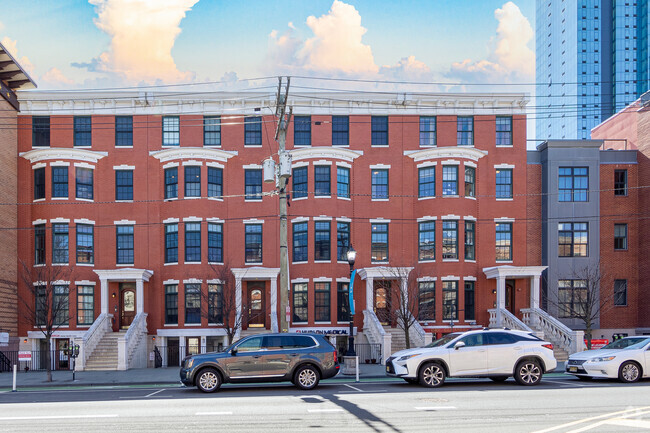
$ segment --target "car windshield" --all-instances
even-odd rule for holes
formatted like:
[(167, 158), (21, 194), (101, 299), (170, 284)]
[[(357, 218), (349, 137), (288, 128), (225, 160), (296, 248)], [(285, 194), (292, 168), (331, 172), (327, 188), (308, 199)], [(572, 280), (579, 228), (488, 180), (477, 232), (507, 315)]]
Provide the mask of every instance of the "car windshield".
[(646, 337), (639, 337), (637, 338), (626, 338), (617, 340), (607, 345), (602, 347), (603, 350), (608, 349), (635, 349), (643, 347), (650, 339)]
[(425, 347), (431, 348), (432, 347), (438, 347), (443, 346), (451, 341), (461, 335), (460, 333), (452, 333), (446, 335), (439, 339), (438, 339), (427, 345)]

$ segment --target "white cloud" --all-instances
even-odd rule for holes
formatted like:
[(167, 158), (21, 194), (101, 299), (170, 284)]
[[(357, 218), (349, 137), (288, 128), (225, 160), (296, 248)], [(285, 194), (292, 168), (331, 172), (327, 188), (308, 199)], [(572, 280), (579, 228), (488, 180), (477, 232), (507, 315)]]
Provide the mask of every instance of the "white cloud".
[(500, 8), (495, 10), (495, 17), (499, 22), (496, 33), (496, 38), (491, 41), (490, 51), (486, 59), (475, 61), (468, 59), (453, 63), (448, 76), (470, 83), (491, 82), (531, 82), (534, 78), (535, 59), (533, 51), (527, 45), (532, 40), (534, 33), (531, 24), (514, 3), (509, 1)]
[(8, 51), (12, 56), (29, 75), (33, 77), (34, 70), (34, 66), (30, 60), (26, 56), (20, 57), (18, 56), (17, 41), (13, 40), (8, 37), (4, 37), (0, 42)]
[(98, 16), (94, 21), (97, 27), (111, 37), (110, 47), (91, 63), (83, 65), (92, 71), (104, 72), (120, 76), (125, 82), (134, 84), (163, 82), (167, 83), (190, 82), (194, 77), (194, 73), (179, 71), (171, 54), (175, 39), (181, 32), (180, 23), (187, 13), (199, 0), (89, 0), (89, 4), (95, 5)]
[(58, 69), (53, 67), (40, 77), (39, 84), (41, 87), (52, 88), (62, 88), (72, 86), (76, 83), (68, 77)]
[(379, 73), (388, 80), (401, 81), (431, 81), (432, 77), (430, 68), (423, 62), (416, 60), (414, 56), (409, 56), (401, 59), (396, 65), (392, 66), (385, 65), (381, 67)]

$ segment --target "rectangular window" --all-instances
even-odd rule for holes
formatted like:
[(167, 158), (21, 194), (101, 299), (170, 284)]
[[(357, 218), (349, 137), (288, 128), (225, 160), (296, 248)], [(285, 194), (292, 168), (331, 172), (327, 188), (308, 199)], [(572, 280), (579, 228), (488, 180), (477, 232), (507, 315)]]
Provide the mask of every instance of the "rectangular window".
[(87, 224), (76, 224), (76, 262), (79, 264), (94, 264), (94, 226)]
[(253, 116), (251, 117), (245, 117), (245, 146), (262, 146), (262, 116)]
[(185, 284), (185, 324), (199, 324), (201, 321), (201, 284)]
[(388, 235), (388, 224), (371, 224), (371, 261), (376, 262), (388, 262), (388, 244), (389, 240)]
[(428, 221), (424, 222), (419, 222), (419, 241), (418, 258), (420, 261), (431, 260), (435, 260), (435, 221)]
[(163, 116), (162, 120), (163, 124), (162, 137), (162, 146), (180, 146), (180, 118), (177, 116)]
[(164, 170), (165, 180), (165, 199), (170, 199), (178, 197), (178, 167), (171, 167), (173, 168), (168, 168)]
[(443, 166), (443, 182), (442, 186), (443, 190), (443, 196), (458, 196), (458, 166), (453, 166)]
[(52, 313), (55, 313), (55, 316), (53, 317), (55, 325), (69, 325), (69, 290), (68, 286), (62, 285), (53, 285), (54, 297), (53, 295)]
[(311, 146), (311, 116), (294, 116), (294, 146)]
[(588, 201), (588, 167), (559, 167), (559, 174), (558, 184), (559, 194), (559, 202), (584, 202)]
[(299, 167), (293, 169), (292, 182), (293, 180), (293, 197), (294, 199), (308, 196), (308, 167)]
[(476, 197), (475, 192), (475, 184), (476, 174), (475, 176), (476, 168), (472, 167), (465, 166), (465, 197)]
[(69, 228), (67, 223), (61, 224), (52, 224), (52, 241), (53, 245), (52, 252), (53, 256), (52, 259), (52, 263), (57, 264), (67, 264), (69, 260)]
[(245, 224), (245, 263), (262, 263), (262, 224)]
[(262, 200), (262, 169), (245, 169), (245, 200)]
[(464, 309), (465, 321), (475, 320), (475, 281), (465, 281), (464, 286), (465, 304)]
[(185, 223), (185, 262), (201, 262), (201, 223), (197, 222), (193, 223)]
[(314, 260), (319, 261), (329, 261), (331, 258), (331, 233), (330, 235), (331, 225), (330, 221), (315, 221), (315, 255)]
[(473, 126), (474, 120), (473, 116), (457, 116), (457, 146), (473, 146)]
[(293, 253), (293, 262), (306, 262), (308, 259), (308, 222), (302, 222), (300, 223), (293, 223), (293, 245), (292, 249)]
[(512, 169), (497, 169), (496, 172), (496, 191), (495, 189), (497, 199), (509, 199), (513, 198), (513, 186)]
[(220, 168), (212, 167), (208, 167), (208, 197), (214, 197), (221, 198), (223, 195), (223, 170)]
[(68, 166), (52, 166), (52, 198), (68, 198)]
[(388, 174), (388, 169), (372, 169), (371, 174), (371, 193), (372, 199), (388, 199), (389, 195)]
[(75, 116), (73, 121), (74, 123), (74, 146), (77, 147), (91, 147), (91, 116)]
[(76, 167), (76, 198), (81, 199), (85, 199), (92, 200), (94, 196), (93, 191), (93, 170), (89, 168)]
[(512, 261), (512, 223), (496, 223), (496, 261)]
[(475, 260), (475, 222), (471, 221), (465, 221), (465, 250), (464, 254), (465, 260)]
[(34, 200), (43, 199), (45, 198), (45, 168), (44, 167), (33, 170), (34, 174)]
[(344, 222), (337, 222), (337, 260), (342, 261), (347, 261), (347, 253), (350, 247), (350, 223)]
[(586, 257), (588, 254), (588, 223), (558, 223), (558, 231), (559, 257)]
[(50, 147), (50, 116), (33, 116), (32, 119), (32, 147)]
[(48, 313), (48, 306), (46, 294), (46, 288), (43, 284), (35, 287), (35, 319), (36, 325), (45, 325), (47, 321)]
[(221, 122), (220, 116), (204, 116), (203, 120), (204, 134), (204, 146), (221, 146)]
[(118, 225), (116, 228), (116, 237), (117, 251), (116, 264), (134, 264), (134, 226), (130, 225)]
[(442, 281), (443, 309), (443, 320), (458, 320), (458, 281)]
[(421, 116), (419, 122), (420, 127), (419, 132), (420, 147), (436, 146), (436, 117), (432, 116)]
[(587, 284), (586, 280), (558, 280), (558, 314), (559, 318), (573, 318), (584, 317), (587, 300)]
[(307, 283), (298, 283), (293, 285), (293, 323), (300, 323), (308, 321), (308, 287)]
[(623, 279), (616, 279), (614, 282), (614, 306), (627, 306), (627, 280)]
[(165, 324), (178, 324), (178, 285), (165, 285)]
[(184, 197), (201, 197), (201, 166), (184, 166)]
[(418, 321), (435, 321), (435, 281), (418, 282)]
[(614, 224), (614, 250), (627, 250), (627, 230), (628, 224)]
[(496, 119), (496, 146), (512, 146), (512, 117), (505, 117), (497, 116)]
[(34, 241), (35, 249), (34, 264), (36, 265), (45, 264), (46, 256), (46, 229), (45, 224), (34, 225)]
[(115, 170), (115, 184), (116, 200), (133, 200), (133, 170)]
[(332, 116), (332, 146), (349, 146), (349, 116)]
[(315, 166), (315, 196), (331, 196), (331, 166)]
[(614, 177), (614, 196), (627, 196), (627, 170), (623, 169), (615, 170)]
[(91, 325), (94, 321), (94, 286), (77, 286), (77, 325)]
[(443, 232), (442, 259), (458, 259), (458, 221), (452, 221), (446, 220), (442, 222)]
[(339, 282), (337, 284), (337, 322), (349, 322), (350, 318), (349, 299), (349, 283)]
[(388, 146), (388, 116), (371, 116), (371, 145), (376, 146)]
[(435, 167), (430, 167), (418, 168), (418, 197), (422, 198), (425, 197), (435, 197)]
[(133, 116), (115, 116), (115, 147), (133, 147)]
[(178, 263), (178, 224), (165, 224), (165, 263)]
[(330, 303), (331, 299), (330, 284), (329, 282), (315, 282), (315, 322), (331, 322), (331, 312)]
[(217, 223), (208, 223), (208, 263), (223, 263), (223, 224)]
[(350, 198), (350, 169), (345, 167), (337, 167), (337, 198)]
[(208, 284), (208, 323), (215, 324), (220, 324), (224, 323), (223, 300), (223, 284)]

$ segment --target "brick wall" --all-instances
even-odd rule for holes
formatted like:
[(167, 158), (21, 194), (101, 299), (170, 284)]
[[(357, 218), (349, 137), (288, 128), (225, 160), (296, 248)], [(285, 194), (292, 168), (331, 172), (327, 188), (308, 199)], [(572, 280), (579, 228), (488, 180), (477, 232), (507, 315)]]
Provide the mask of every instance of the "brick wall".
[(527, 220), (526, 239), (527, 263), (531, 266), (540, 266), (542, 263), (542, 224), (542, 164), (529, 164), (527, 168), (528, 169), (527, 182), (527, 197), (526, 204), (527, 208), (526, 215)]

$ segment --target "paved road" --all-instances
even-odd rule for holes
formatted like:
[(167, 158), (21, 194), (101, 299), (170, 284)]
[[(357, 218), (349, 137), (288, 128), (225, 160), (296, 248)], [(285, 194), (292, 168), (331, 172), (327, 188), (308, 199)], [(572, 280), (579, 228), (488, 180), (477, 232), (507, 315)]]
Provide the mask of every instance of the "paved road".
[(129, 387), (40, 390), (0, 393), (0, 432), (67, 431), (175, 431), (282, 432), (305, 431), (366, 432), (429, 432), (433, 431), (492, 432), (557, 431), (632, 432), (650, 429), (650, 381), (629, 385), (623, 385), (613, 381), (580, 382), (574, 378), (545, 378), (540, 386), (529, 388), (521, 387), (511, 380), (500, 384), (485, 380), (450, 380), (443, 388), (432, 390), (390, 380), (325, 383), (312, 392), (302, 392), (289, 385), (226, 385), (217, 394), (205, 395), (194, 389), (176, 387)]

